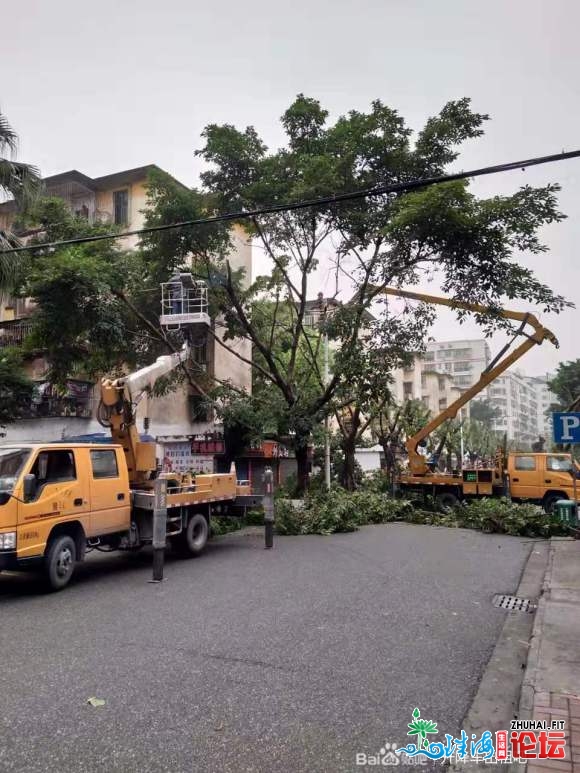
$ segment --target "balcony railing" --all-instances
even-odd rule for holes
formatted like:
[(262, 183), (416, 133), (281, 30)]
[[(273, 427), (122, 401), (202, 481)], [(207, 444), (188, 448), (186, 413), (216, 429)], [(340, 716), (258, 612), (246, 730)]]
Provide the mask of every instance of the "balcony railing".
[(49, 397), (38, 400), (33, 400), (28, 407), (21, 411), (20, 417), (24, 419), (57, 418), (71, 417), (70, 418), (90, 419), (93, 417), (95, 405), (95, 399), (91, 398), (80, 400), (68, 397)]
[(10, 321), (0, 322), (0, 348), (3, 348), (22, 345), (25, 339), (31, 334), (33, 326), (31, 320), (14, 320)]

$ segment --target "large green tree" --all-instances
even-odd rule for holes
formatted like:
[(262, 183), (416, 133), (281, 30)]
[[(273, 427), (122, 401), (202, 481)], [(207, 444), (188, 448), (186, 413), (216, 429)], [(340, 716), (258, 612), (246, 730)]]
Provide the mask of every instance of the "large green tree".
[(572, 361), (563, 362), (559, 364), (555, 376), (549, 381), (549, 388), (555, 393), (557, 400), (557, 404), (553, 407), (561, 410), (580, 409), (580, 358)]
[[(220, 314), (227, 332), (223, 345), (240, 336), (251, 342), (254, 352), (252, 366), (277, 394), (285, 411), (297, 458), (299, 487), (307, 486), (307, 447), (314, 426), (344, 399), (348, 376), (366, 324), (365, 311), (378, 301), (377, 284), (414, 284), (426, 276), (434, 277), (450, 297), (490, 306), (493, 312), (477, 318), (487, 332), (510, 325), (495, 314), (504, 297), (521, 298), (551, 311), (560, 312), (567, 303), (535, 278), (530, 270), (516, 261), (518, 252), (540, 252), (545, 249), (538, 237), (539, 228), (562, 218), (556, 206), (557, 185), (521, 188), (514, 195), (476, 198), (465, 181), (431, 187), (404, 195), (377, 195), (347, 203), (336, 203), (240, 221), (270, 266), (263, 276), (242, 280), (233, 272), (228, 256), (228, 232), (223, 226), (212, 229), (212, 251), (197, 244), (205, 229), (188, 229), (147, 237), (144, 247), (160, 266), (193, 255), (194, 270), (209, 282), (215, 308)], [(448, 103), (415, 134), (395, 110), (376, 100), (367, 112), (352, 111), (332, 122), (318, 101), (300, 94), (280, 119), (285, 136), (284, 147), (270, 151), (252, 126), (241, 130), (229, 124), (206, 126), (199, 155), (207, 164), (201, 193), (175, 190), (168, 182), (159, 179), (147, 224), (165, 223), (206, 213), (233, 213), (274, 204), (286, 204), (443, 174), (457, 158), (462, 144), (481, 135), (487, 116), (472, 111), (468, 98)], [(333, 316), (333, 345), (337, 352), (331, 379), (325, 384), (306, 326), (309, 299), (315, 295), (316, 270), (323, 260), (340, 276), (348, 276), (354, 303), (344, 303)], [(387, 352), (394, 346), (406, 314), (416, 315), (415, 308), (394, 316), (380, 313), (371, 334), (379, 349)], [(278, 314), (284, 317), (289, 355), (280, 362), (271, 343), (278, 330)], [(265, 300), (278, 310), (266, 331), (256, 316), (256, 299)], [(308, 361), (313, 376), (305, 390), (299, 357)], [(428, 325), (426, 315), (415, 347), (419, 350)]]

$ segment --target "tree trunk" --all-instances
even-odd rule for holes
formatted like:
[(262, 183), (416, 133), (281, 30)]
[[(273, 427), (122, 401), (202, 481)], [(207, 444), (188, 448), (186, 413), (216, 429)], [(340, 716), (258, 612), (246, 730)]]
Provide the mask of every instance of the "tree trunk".
[(297, 493), (300, 497), (308, 489), (310, 478), (309, 479), (310, 463), (308, 457), (308, 450), (307, 439), (304, 439), (304, 443), (300, 442), (299, 438), (295, 446), (295, 452), (297, 467)]
[(355, 470), (355, 442), (354, 438), (350, 437), (343, 440), (342, 447), (344, 455), (344, 464), (342, 474), (342, 486), (349, 491), (353, 491), (356, 489)]

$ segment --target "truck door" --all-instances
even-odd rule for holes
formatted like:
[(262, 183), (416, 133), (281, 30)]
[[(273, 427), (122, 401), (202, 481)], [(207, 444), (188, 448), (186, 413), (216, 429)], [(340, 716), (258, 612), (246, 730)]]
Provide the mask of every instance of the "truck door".
[(509, 457), (512, 461), (510, 468), (510, 492), (512, 497), (524, 499), (541, 499), (540, 485), (539, 485), (543, 470), (539, 469), (541, 462), (541, 458), (532, 454), (514, 454)]
[(129, 530), (130, 526), (130, 497), (126, 467), (124, 459), (119, 460), (116, 449), (105, 449), (87, 449), (89, 457), (88, 467), (89, 471), (91, 508), (91, 536)]
[[(545, 491), (563, 491), (567, 494), (569, 498), (573, 498), (573, 478), (570, 469), (570, 465), (571, 461), (569, 456), (561, 454), (548, 454), (545, 456), (546, 468), (542, 480)], [(577, 488), (580, 489), (580, 484), (577, 484)]]
[(19, 527), (18, 558), (43, 554), (48, 537), (53, 526), (66, 521), (79, 520), (86, 532), (88, 528), (89, 514), (88, 494), (82, 468), (77, 457), (78, 449), (49, 448), (38, 451), (36, 456), (32, 460), (28, 472), (36, 476), (36, 490), (34, 498), (30, 502), (18, 502), (18, 523)]

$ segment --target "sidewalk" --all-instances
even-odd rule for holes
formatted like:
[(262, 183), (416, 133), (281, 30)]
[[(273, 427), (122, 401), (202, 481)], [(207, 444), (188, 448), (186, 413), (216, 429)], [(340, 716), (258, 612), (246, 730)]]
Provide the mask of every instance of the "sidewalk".
[(550, 554), (543, 586), (543, 593), (538, 604), (520, 700), (519, 718), (541, 720), (564, 719), (566, 736), (566, 759), (561, 761), (551, 760), (534, 760), (527, 764), (527, 773), (547, 773), (554, 770), (563, 773), (580, 773), (580, 541), (563, 538), (552, 538), (550, 548)]

